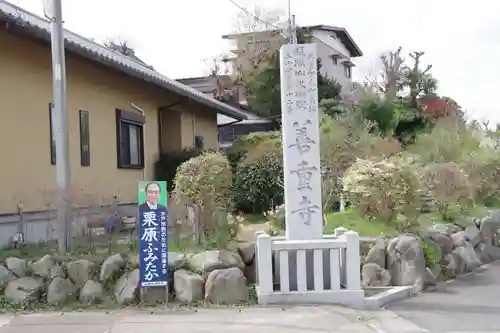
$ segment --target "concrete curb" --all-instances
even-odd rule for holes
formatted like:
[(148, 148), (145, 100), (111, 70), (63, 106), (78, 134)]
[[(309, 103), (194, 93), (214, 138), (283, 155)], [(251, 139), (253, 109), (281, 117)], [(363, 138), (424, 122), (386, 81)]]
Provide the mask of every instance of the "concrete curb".
[(411, 297), (412, 293), (412, 286), (390, 286), (388, 287), (371, 287), (364, 290), (367, 291), (379, 292), (373, 295), (374, 296), (365, 297), (364, 302), (364, 310), (374, 310), (379, 309), (384, 307), (390, 303), (402, 300)]

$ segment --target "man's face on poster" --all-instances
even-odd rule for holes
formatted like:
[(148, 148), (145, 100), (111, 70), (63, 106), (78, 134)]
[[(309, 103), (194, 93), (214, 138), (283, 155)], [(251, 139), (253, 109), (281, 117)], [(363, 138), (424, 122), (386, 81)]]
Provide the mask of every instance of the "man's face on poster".
[(155, 206), (160, 198), (160, 187), (156, 184), (151, 184), (147, 186), (146, 191), (146, 193), (147, 201), (151, 204)]

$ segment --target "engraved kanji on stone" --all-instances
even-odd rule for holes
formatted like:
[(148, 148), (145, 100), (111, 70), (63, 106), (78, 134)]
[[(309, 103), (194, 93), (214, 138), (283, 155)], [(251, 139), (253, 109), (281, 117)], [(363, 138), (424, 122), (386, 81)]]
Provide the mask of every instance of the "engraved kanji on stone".
[(294, 122), (293, 125), (295, 128), (296, 138), (294, 144), (289, 145), (289, 149), (290, 148), (296, 147), (301, 155), (310, 151), (312, 145), (317, 143), (309, 137), (308, 130), (308, 125), (312, 124), (312, 120), (308, 120), (302, 125), (300, 125), (299, 122)]
[(306, 189), (312, 190), (312, 187), (311, 180), (314, 172), (318, 170), (317, 166), (311, 165), (306, 161), (303, 161), (299, 163), (297, 168), (290, 171), (292, 174), (296, 174), (298, 178), (298, 182), (297, 189), (300, 191)]
[(310, 225), (312, 216), (318, 212), (319, 210), (319, 206), (312, 204), (311, 200), (309, 200), (307, 196), (302, 196), (302, 200), (300, 203), (301, 208), (292, 211), (292, 214), (296, 214), (300, 216), (304, 224), (309, 225)]
[(287, 112), (292, 112), (293, 110), (294, 102), (291, 100), (286, 100), (286, 108)]
[(308, 87), (305, 80), (303, 79), (299, 79), (297, 82), (297, 86), (298, 88), (307, 89)]
[(296, 108), (300, 110), (308, 110), (307, 101), (303, 100), (296, 100), (295, 103)]
[(293, 55), (300, 56), (304, 56), (306, 55), (304, 51), (304, 47), (303, 46), (299, 46), (295, 48), (293, 52), (295, 54)]

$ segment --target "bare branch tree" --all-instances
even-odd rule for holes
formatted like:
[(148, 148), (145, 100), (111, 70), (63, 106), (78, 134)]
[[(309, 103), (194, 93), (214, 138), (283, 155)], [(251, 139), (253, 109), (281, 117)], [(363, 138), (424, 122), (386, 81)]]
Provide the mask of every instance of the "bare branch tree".
[(242, 10), (237, 13), (236, 21), (234, 25), (234, 32), (237, 36), (236, 40), (237, 48), (235, 56), (232, 60), (233, 74), (235, 83), (244, 84), (249, 76), (261, 69), (263, 64), (280, 48), (284, 41), (282, 34), (282, 30), (286, 22), (284, 11), (280, 9), (270, 9), (255, 5), (252, 11), (248, 11)]
[(122, 37), (112, 38), (108, 37), (103, 41), (103, 45), (110, 49), (120, 53), (126, 56), (134, 56), (135, 52), (133, 48), (130, 44), (128, 40)]

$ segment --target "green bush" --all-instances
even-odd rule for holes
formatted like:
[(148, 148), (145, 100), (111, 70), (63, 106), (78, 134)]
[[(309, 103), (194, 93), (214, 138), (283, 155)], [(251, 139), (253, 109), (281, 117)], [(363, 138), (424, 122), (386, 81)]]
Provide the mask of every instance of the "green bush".
[(231, 207), (231, 202), (230, 198), (232, 183), (232, 176), (230, 164), (226, 156), (219, 152), (206, 152), (183, 163), (179, 166), (175, 178), (175, 186), (174, 195), (177, 200), (186, 203), (196, 203), (206, 207), (212, 207), (216, 208), (223, 207)]
[(433, 198), (434, 203), (437, 210), (445, 221), (451, 221), (464, 214), (474, 206), (473, 189), (468, 176), (458, 165), (451, 163), (434, 163), (426, 166), (422, 171), (422, 178)]
[(279, 205), (283, 203), (283, 166), (281, 141), (278, 139), (268, 139), (257, 144), (248, 150), (244, 157), (237, 167), (234, 179), (233, 195), (237, 208), (245, 212), (258, 213), (264, 212), (275, 206)]
[(500, 152), (496, 149), (485, 147), (469, 155), (468, 159), (463, 163), (463, 167), (469, 176), (469, 177), (474, 189), (474, 195), (477, 201), (489, 207), (498, 207), (500, 203)]
[(415, 171), (416, 165), (399, 158), (390, 158), (392, 159), (374, 160), (360, 159), (349, 168), (344, 177), (344, 189), (347, 199), (353, 206), (358, 207), (364, 216), (378, 219), (389, 225), (394, 225), (397, 229), (402, 231), (411, 228), (417, 221), (422, 202), (421, 195), (424, 189), (419, 176)]

